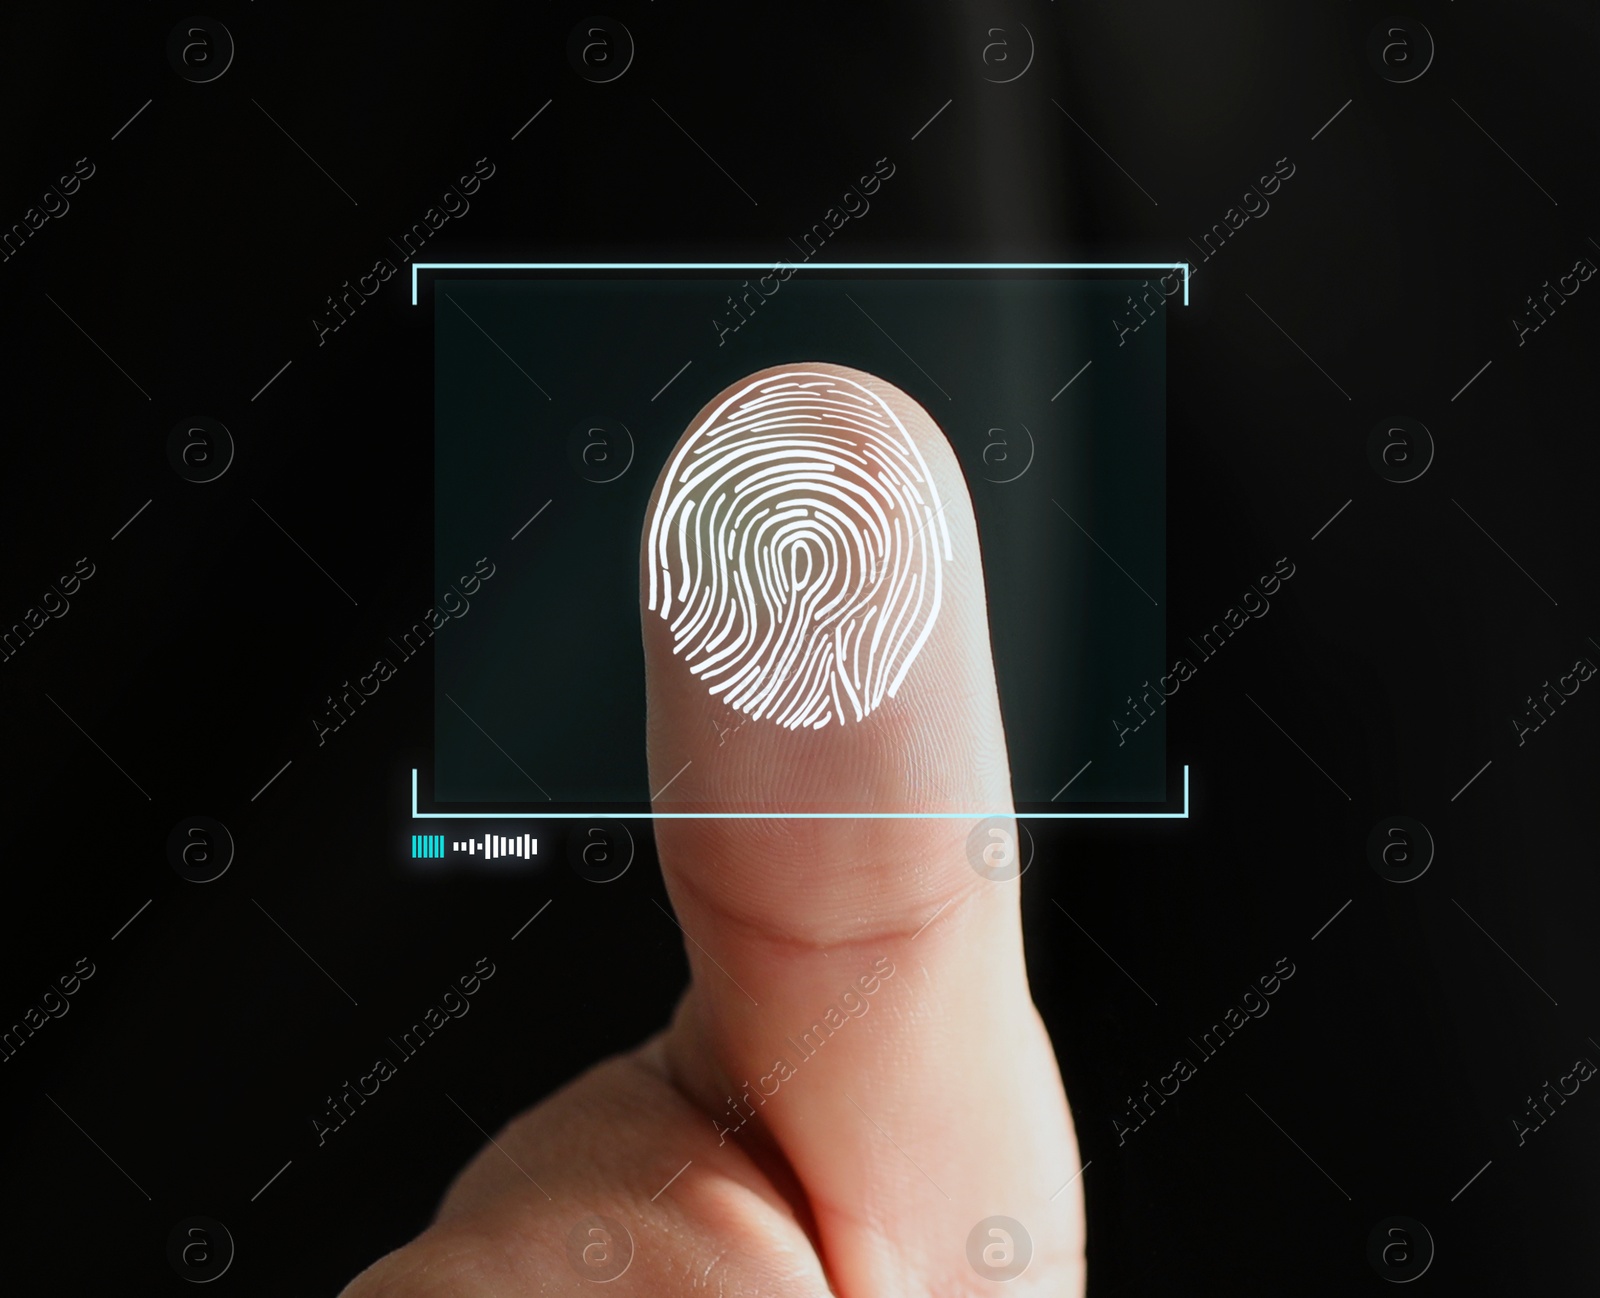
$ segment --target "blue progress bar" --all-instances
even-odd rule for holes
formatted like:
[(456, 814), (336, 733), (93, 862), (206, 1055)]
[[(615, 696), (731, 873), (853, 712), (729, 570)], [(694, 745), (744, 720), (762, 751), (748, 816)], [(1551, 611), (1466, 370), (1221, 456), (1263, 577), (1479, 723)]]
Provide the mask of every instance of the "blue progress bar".
[(412, 858), (445, 858), (445, 838), (441, 835), (412, 835)]

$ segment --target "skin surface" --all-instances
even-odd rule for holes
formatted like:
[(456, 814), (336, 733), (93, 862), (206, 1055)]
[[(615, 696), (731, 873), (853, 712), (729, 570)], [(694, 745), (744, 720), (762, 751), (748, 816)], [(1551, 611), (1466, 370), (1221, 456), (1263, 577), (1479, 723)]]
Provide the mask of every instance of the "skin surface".
[[(673, 654), (669, 624), (640, 604), (647, 669), (649, 768), (657, 811), (973, 811), (956, 819), (659, 820), (654, 827), (666, 884), (686, 941), (693, 978), (669, 1026), (639, 1048), (601, 1063), (510, 1123), (455, 1179), (432, 1227), (355, 1279), (344, 1298), (428, 1298), (563, 1294), (812, 1298), (963, 1298), (977, 1293), (1075, 1298), (1084, 1287), (1082, 1178), (1076, 1141), (1053, 1050), (1027, 988), (1016, 880), (990, 882), (969, 864), (968, 838), (981, 814), (1011, 808), (1010, 780), (989, 644), (978, 538), (964, 479), (951, 447), (928, 413), (892, 384), (848, 368), (807, 361), (750, 375), (706, 404), (685, 437), (727, 396), (756, 377), (792, 370), (824, 371), (868, 385), (900, 415), (932, 472), (953, 544), (939, 617), (897, 694), (862, 721), (797, 732), (743, 716), (719, 701)], [(968, 1239), (979, 1222), (1000, 1215), (1022, 1223), (1033, 1249), (1026, 1271), (1003, 1285), (979, 1275), (968, 1259)], [(600, 1288), (606, 1265), (628, 1242), (582, 1233), (579, 1222), (599, 1214), (624, 1227), (632, 1244), (628, 1270)]]

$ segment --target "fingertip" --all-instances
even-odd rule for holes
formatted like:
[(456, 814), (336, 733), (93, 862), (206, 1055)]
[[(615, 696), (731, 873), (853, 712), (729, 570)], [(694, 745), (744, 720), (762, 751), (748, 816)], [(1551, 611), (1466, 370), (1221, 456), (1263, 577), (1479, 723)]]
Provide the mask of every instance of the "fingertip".
[(727, 387), (703, 407), (670, 453), (652, 492), (641, 540), (641, 599), (649, 667), (676, 665), (727, 711), (795, 731), (861, 723), (897, 695), (943, 620), (981, 631), (977, 656), (989, 668), (981, 573), (970, 498), (955, 454), (931, 414), (904, 391), (864, 371), (822, 361), (764, 368)]
[[(827, 817), (983, 816), (1010, 811), (1009, 771), (990, 651), (981, 559), (970, 497), (957, 456), (933, 416), (903, 390), (865, 371), (826, 362), (773, 366), (740, 379), (706, 402), (667, 457), (652, 495), (641, 541), (641, 610), (646, 659), (651, 797), (659, 814), (771, 816), (784, 822), (658, 820), (656, 838), (669, 873), (682, 859), (697, 858), (696, 883), (761, 924), (780, 916), (794, 934), (836, 932), (848, 908), (889, 928), (899, 926), (934, 893), (942, 901), (973, 880), (961, 870), (917, 869), (931, 858), (961, 862), (965, 832), (947, 820), (879, 819), (867, 824)], [(715, 863), (751, 853), (793, 868), (754, 876)], [(883, 866), (877, 878), (864, 878), (848, 864), (864, 845)]]

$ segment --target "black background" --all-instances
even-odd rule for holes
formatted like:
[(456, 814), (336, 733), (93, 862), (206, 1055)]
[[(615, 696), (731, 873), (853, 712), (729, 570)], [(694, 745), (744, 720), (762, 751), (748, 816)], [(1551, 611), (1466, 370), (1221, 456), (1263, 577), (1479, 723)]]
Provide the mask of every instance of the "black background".
[[(5, 745), (0, 1016), (8, 1024), (83, 955), (97, 966), (71, 1005), (4, 1064), (4, 1260), (20, 1292), (191, 1292), (164, 1259), (168, 1231), (192, 1213), (226, 1222), (239, 1251), (219, 1293), (328, 1292), (423, 1226), (449, 1176), (505, 1118), (664, 1021), (686, 971), (647, 846), (623, 880), (422, 877), (396, 868), (406, 773), (428, 759), (429, 680), (406, 671), (320, 749), (308, 720), (383, 634), (432, 603), (430, 325), (399, 276), (320, 346), (310, 318), (481, 156), (498, 171), (428, 252), (448, 260), (772, 259), (880, 156), (898, 173), (828, 254), (852, 260), (1172, 260), (1283, 158), (1295, 174), (1194, 276), (1192, 306), (1169, 319), (1169, 640), (1199, 632), (1282, 555), (1297, 569), (1272, 606), (1167, 704), (1169, 750), (1194, 768), (1191, 821), (1046, 828), (1024, 890), (1033, 984), (1058, 1048), (1085, 1156), (1092, 1294), (1391, 1292), (1365, 1256), (1369, 1230), (1392, 1213), (1423, 1221), (1438, 1252), (1418, 1291), (1558, 1293), (1592, 1276), (1600, 1099), (1585, 1086), (1519, 1147), (1511, 1119), (1582, 1054), (1596, 1060), (1594, 797), (1600, 686), (1587, 685), (1519, 746), (1523, 699), (1597, 647), (1592, 370), (1600, 285), (1584, 286), (1519, 347), (1511, 316), (1581, 255), (1596, 258), (1594, 7), (1420, 5), (1438, 52), (1423, 76), (1396, 84), (1367, 56), (1375, 6), (677, 6), (616, 5), (638, 48), (622, 79), (593, 85), (566, 58), (578, 7), (236, 6), (215, 11), (239, 44), (226, 76), (191, 85), (165, 57), (179, 9), (9, 6), (4, 17), (2, 221), (8, 226), (80, 157), (95, 174), (0, 270), (5, 399), (0, 616), (9, 626), (83, 555), (96, 566), (70, 607), (0, 667)], [(417, 1012), (484, 954), (497, 966), (472, 1009), (319, 1148), (309, 1120)], [(1287, 955), (1298, 971), (1247, 1029), (1120, 1147), (1112, 1118), (1252, 981)], [(196, 813), (226, 822), (239, 855), (215, 884), (185, 883), (165, 862), (167, 831)], [(231, 428), (237, 459), (215, 484), (182, 482), (165, 459), (173, 422), (203, 413)], [(1373, 824), (1402, 813), (1429, 826), (1438, 856), (1413, 884), (1380, 879), (1363, 850)], [(1427, 424), (1437, 453), (1419, 481), (1387, 482), (1367, 462), (1368, 431), (1395, 414)], [(1027, 25), (1038, 57), (1018, 80), (987, 46)], [(512, 943), (511, 932), (549, 898), (553, 909)]]

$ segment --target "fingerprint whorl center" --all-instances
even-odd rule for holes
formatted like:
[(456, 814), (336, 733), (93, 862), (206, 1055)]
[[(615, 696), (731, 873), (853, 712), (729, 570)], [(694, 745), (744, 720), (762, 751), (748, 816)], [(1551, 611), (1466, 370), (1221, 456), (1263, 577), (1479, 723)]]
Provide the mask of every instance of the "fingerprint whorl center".
[(926, 462), (898, 416), (872, 390), (841, 376), (797, 370), (766, 376), (723, 400), (674, 454), (650, 524), (648, 606), (670, 625), (674, 651), (715, 696), (745, 715), (795, 729), (859, 722), (896, 693), (931, 631), (941, 604), (944, 565), (954, 557), (941, 503)]

